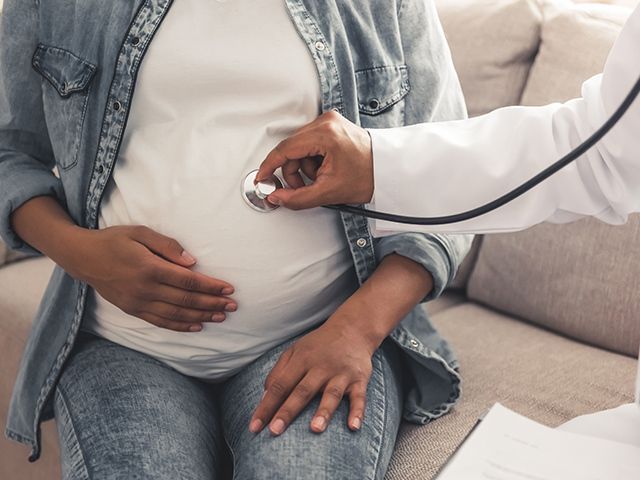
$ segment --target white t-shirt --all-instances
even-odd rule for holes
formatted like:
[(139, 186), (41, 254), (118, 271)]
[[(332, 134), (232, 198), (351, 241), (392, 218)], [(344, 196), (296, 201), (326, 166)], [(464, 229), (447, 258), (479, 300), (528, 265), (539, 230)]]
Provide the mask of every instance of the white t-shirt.
[(160, 27), (141, 66), (130, 115), (119, 158), (100, 210), (99, 227), (142, 224), (177, 240), (198, 259), (196, 270), (233, 284), (239, 309), (220, 324), (206, 324), (202, 333), (183, 333), (165, 330), (128, 315), (93, 292), (83, 328), (105, 338), (160, 359), (184, 374), (211, 380), (229, 376), (276, 345), (324, 321), (357, 287), (353, 265), (339, 216), (331, 210), (318, 209), (302, 213), (279, 209), (270, 213), (255, 212), (241, 199), (240, 186), (246, 174), (257, 167), (268, 152), (281, 140), (319, 115), (320, 93), (318, 74), (309, 52), (299, 36), (281, 0), (235, 0), (223, 3), (206, 0), (177, 0)]

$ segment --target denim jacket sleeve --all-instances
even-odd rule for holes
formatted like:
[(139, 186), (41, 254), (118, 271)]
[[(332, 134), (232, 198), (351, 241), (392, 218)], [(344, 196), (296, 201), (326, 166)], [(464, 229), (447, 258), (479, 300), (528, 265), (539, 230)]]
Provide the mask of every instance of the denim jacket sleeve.
[[(433, 2), (428, 0), (405, 0), (400, 3), (399, 19), (406, 64), (409, 69), (411, 88), (405, 104), (405, 124), (461, 119), (466, 117), (466, 109), (460, 85), (443, 32)], [(431, 300), (438, 297), (455, 275), (460, 264), (471, 246), (472, 235), (415, 234), (400, 234), (382, 238), (376, 242), (376, 255), (379, 261), (385, 256), (394, 253), (407, 257), (424, 266), (433, 275), (434, 289), (423, 301)]]
[(449, 283), (454, 277), (460, 265), (470, 248), (473, 236), (467, 235), (421, 234), (404, 233), (379, 239), (376, 243), (376, 256), (379, 262), (386, 256), (394, 253), (406, 257), (423, 266), (433, 276), (433, 290), (423, 299), (424, 303), (440, 296)]
[(31, 58), (37, 47), (38, 8), (36, 0), (5, 0), (3, 12), (0, 16), (0, 235), (10, 248), (30, 253), (37, 253), (17, 236), (11, 227), (10, 218), (13, 211), (32, 198), (45, 195), (55, 196), (64, 205), (64, 194), (61, 182), (52, 172), (55, 160), (47, 130), (43, 109), (41, 83), (31, 66)]

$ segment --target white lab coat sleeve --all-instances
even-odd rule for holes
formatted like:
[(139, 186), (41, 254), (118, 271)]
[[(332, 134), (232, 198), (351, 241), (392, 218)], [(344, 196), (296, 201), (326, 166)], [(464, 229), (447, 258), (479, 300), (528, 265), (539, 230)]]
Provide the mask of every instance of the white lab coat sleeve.
[[(507, 107), (474, 119), (369, 131), (372, 139), (375, 183), (374, 198), (369, 208), (402, 215), (426, 217), (448, 215), (472, 209), (503, 195), (544, 169), (578, 145), (600, 127), (620, 104), (640, 75), (640, 6), (632, 14), (611, 51), (603, 73), (584, 82), (581, 97), (565, 103), (538, 107)], [(515, 201), (479, 218), (445, 226), (414, 226), (375, 220), (370, 222), (375, 236), (407, 231), (454, 233), (484, 233), (521, 230), (544, 221), (563, 223), (591, 215), (611, 224), (624, 223), (629, 214), (640, 210), (640, 99), (637, 99), (615, 128), (594, 148), (577, 161)]]

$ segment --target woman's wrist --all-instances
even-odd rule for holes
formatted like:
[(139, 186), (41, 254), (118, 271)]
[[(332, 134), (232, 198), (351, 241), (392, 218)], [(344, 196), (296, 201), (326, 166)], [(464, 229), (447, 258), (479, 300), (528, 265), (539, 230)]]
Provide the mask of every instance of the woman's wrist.
[(396, 254), (392, 254), (384, 258), (374, 273), (336, 312), (324, 325), (330, 327), (342, 329), (349, 338), (354, 338), (354, 335), (366, 342), (372, 353), (376, 350), (401, 321), (433, 288), (433, 279), (430, 273), (421, 265), (407, 258)]
[(92, 236), (97, 232), (72, 224), (59, 227), (60, 229), (57, 233), (58, 237), (50, 254), (50, 258), (67, 272), (72, 277), (78, 280), (88, 281), (88, 273), (85, 268), (90, 266), (90, 254), (91, 246), (95, 241)]
[(364, 296), (358, 296), (354, 295), (345, 302), (327, 321), (322, 327), (332, 328), (340, 331), (342, 336), (347, 339), (350, 343), (354, 341), (360, 341), (364, 342), (371, 355), (377, 350), (389, 333), (385, 316), (376, 311), (375, 305), (368, 305)]

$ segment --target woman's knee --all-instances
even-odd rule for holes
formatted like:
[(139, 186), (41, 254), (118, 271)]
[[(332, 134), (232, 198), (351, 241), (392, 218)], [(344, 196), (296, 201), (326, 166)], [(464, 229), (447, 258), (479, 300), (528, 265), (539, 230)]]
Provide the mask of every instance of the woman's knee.
[(320, 400), (314, 399), (282, 436), (274, 437), (266, 429), (256, 435), (248, 432), (248, 423), (252, 410), (250, 406), (242, 405), (235, 407), (229, 402), (225, 402), (224, 420), (225, 433), (234, 457), (234, 480), (263, 479), (294, 479), (303, 478), (326, 479), (382, 479), (391, 457), (400, 422), (402, 407), (401, 379), (400, 366), (392, 348), (386, 347), (377, 352), (373, 360), (374, 367), (367, 394), (367, 404), (364, 423), (360, 431), (352, 432), (347, 425), (349, 406), (347, 399), (342, 401), (325, 432), (321, 434), (311, 432), (309, 425)]

